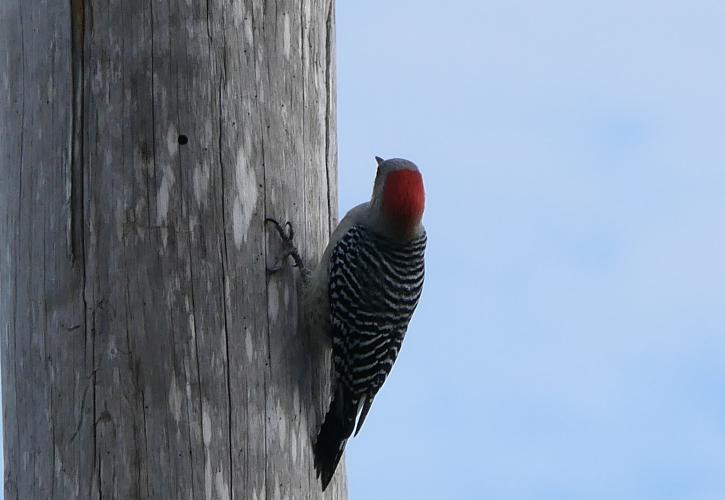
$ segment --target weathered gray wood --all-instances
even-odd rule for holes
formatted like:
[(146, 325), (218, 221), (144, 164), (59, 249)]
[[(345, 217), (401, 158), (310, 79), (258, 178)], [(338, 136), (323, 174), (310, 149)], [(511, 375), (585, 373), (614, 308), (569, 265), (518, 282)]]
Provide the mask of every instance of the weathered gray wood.
[[(290, 269), (267, 278), (265, 262), (273, 262), (280, 243), (263, 226), (265, 216), (294, 222), (306, 258), (317, 259), (336, 220), (334, 0), (267, 1), (1, 0), (0, 7), (0, 319), (6, 498), (302, 499), (323, 498), (312, 465), (311, 441), (326, 401), (328, 362), (298, 331), (296, 277)], [(346, 498), (343, 466), (325, 498)]]

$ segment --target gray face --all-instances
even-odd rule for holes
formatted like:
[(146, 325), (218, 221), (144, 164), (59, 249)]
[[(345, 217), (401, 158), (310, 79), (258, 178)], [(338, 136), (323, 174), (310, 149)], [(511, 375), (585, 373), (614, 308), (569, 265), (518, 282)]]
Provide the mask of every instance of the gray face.
[(383, 160), (382, 158), (376, 157), (378, 164), (377, 177), (384, 176), (393, 171), (406, 169), (415, 171), (419, 171), (418, 167), (412, 162), (408, 160), (397, 158)]

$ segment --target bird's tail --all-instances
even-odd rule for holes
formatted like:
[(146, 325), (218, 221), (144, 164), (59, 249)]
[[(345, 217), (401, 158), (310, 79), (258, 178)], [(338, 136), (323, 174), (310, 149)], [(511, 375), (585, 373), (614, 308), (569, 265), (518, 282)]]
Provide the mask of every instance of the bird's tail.
[(354, 428), (356, 412), (356, 406), (350, 394), (340, 386), (336, 392), (314, 445), (315, 467), (317, 472), (317, 476), (321, 478), (322, 490), (326, 489), (332, 478), (344, 451), (346, 443)]

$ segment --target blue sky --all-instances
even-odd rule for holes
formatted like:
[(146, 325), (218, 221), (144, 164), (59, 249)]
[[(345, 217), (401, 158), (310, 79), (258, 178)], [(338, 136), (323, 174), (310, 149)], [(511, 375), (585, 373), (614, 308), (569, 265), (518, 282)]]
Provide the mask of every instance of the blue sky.
[(428, 196), (426, 220), (429, 236), (426, 290), (398, 362), (381, 392), (360, 435), (349, 443), (347, 456), (350, 499), (643, 500), (722, 500), (725, 496), (725, 253), (725, 1), (610, 1), (605, 2), (463, 1), (455, 2), (366, 0), (337, 2), (340, 205), (342, 212), (369, 197), (376, 155), (416, 160), (424, 172)]
[(426, 180), (429, 244), (426, 288), (402, 352), (360, 435), (348, 444), (349, 499), (575, 499), (722, 500), (725, 496), (725, 153), (725, 2), (686, 2), (461, 1), (374, 1), (337, 3), (339, 184), (341, 212), (369, 197), (375, 156), (412, 158), (422, 168)]

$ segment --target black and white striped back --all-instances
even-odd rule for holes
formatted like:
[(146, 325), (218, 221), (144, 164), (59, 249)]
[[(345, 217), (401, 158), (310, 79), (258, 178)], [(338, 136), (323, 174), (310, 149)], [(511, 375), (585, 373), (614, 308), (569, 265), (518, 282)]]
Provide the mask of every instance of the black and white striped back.
[(376, 234), (362, 226), (356, 225), (351, 228), (334, 247), (330, 260), (329, 291), (334, 363), (337, 377), (337, 383), (343, 384), (352, 397), (355, 408), (363, 396), (371, 400), (386, 379), (398, 354), (410, 320), (420, 298), (424, 277), (424, 255), (426, 243), (426, 234), (405, 243), (392, 241)]

